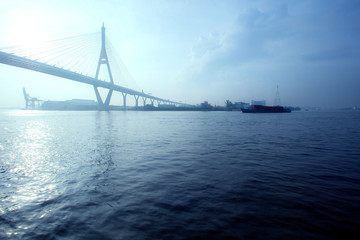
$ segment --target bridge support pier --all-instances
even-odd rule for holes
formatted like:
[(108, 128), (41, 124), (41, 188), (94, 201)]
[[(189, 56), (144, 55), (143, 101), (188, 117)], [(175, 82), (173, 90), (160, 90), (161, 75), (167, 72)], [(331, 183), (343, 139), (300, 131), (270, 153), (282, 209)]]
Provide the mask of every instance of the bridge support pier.
[(94, 85), (94, 90), (97, 98), (99, 109), (100, 110), (107, 110), (109, 109), (109, 105), (111, 98), (113, 90), (111, 88), (109, 91), (106, 98), (105, 103), (103, 102), (97, 87), (95, 86)]
[(146, 97), (142, 97), (143, 101), (143, 106), (145, 107), (146, 106), (146, 102), (147, 98)]
[(123, 99), (123, 104), (125, 111), (126, 109), (126, 99), (127, 93), (123, 93), (122, 91)]
[(107, 106), (108, 108), (109, 105), (113, 90), (111, 88), (109, 91), (105, 102), (105, 106)]
[(136, 107), (138, 107), (138, 102), (139, 96), (134, 95), (134, 96), (136, 103)]
[(98, 90), (96, 86), (92, 86), (94, 87), (94, 89), (96, 96), (98, 104), (99, 109), (100, 111), (103, 107), (103, 105), (104, 105)]

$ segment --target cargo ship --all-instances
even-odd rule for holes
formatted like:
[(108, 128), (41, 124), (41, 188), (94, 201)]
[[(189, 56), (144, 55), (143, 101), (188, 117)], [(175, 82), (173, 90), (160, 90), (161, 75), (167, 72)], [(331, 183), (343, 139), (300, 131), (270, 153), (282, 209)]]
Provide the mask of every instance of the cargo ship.
[(255, 105), (251, 105), (250, 108), (241, 108), (241, 111), (244, 113), (290, 113), (291, 111), (291, 109), (280, 106), (273, 106)]

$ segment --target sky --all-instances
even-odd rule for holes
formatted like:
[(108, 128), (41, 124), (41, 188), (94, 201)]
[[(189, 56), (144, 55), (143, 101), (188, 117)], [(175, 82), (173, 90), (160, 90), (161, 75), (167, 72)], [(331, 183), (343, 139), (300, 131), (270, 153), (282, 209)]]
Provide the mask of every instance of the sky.
[[(116, 50), (132, 79), (128, 85), (161, 98), (192, 104), (197, 104), (207, 101), (213, 105), (225, 105), (226, 99), (235, 102), (249, 102), (253, 100), (266, 100), (267, 105), (273, 105), (278, 85), (281, 103), (286, 106), (343, 107), (360, 106), (360, 0), (304, 0), (300, 1), (290, 0), (229, 0), (225, 1), (217, 0), (135, 0), (131, 1), (109, 0), (105, 1), (97, 0), (56, 0), (52, 1), (38, 0), (0, 0), (0, 50), (6, 46), (21, 45), (53, 39), (58, 39), (102, 31), (101, 27), (104, 22), (107, 37)], [(25, 87), (31, 96), (45, 100), (96, 99), (92, 86), (6, 65), (0, 63), (0, 107), (24, 107), (22, 88)], [(115, 93), (110, 104), (122, 105), (122, 97), (120, 93)], [(132, 97), (128, 97), (128, 105), (132, 104)]]

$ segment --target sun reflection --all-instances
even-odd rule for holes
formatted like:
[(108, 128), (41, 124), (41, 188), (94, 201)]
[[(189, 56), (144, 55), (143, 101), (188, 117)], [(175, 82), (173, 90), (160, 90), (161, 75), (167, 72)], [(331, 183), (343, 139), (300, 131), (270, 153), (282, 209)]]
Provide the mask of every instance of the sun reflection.
[(17, 177), (14, 182), (16, 182), (15, 191), (17, 193), (12, 195), (10, 200), (12, 203), (8, 210), (14, 210), (33, 202), (44, 201), (52, 197), (55, 193), (56, 185), (54, 182), (55, 174), (52, 170), (55, 166), (51, 158), (50, 140), (52, 136), (51, 134), (51, 130), (42, 120), (34, 121), (31, 121), (20, 130), (20, 134), (18, 135), (13, 147), (15, 150), (12, 156), (14, 158), (14, 166), (9, 171), (11, 175)]
[(11, 110), (13, 111), (9, 111), (8, 114), (11, 117), (17, 117), (34, 116), (40, 116), (44, 114), (44, 112), (40, 110)]

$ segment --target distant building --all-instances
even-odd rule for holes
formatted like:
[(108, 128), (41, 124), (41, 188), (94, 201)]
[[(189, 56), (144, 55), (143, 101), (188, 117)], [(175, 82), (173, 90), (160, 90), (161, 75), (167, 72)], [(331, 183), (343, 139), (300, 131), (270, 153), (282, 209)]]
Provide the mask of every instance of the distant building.
[(45, 101), (42, 105), (42, 109), (45, 110), (95, 110), (99, 107), (96, 101), (92, 100), (76, 99), (71, 99), (73, 100), (61, 101)]
[(249, 108), (250, 106), (250, 104), (249, 103), (241, 102), (235, 102), (234, 105), (235, 108), (238, 109), (245, 108)]
[(65, 101), (67, 103), (71, 105), (76, 105), (93, 106), (97, 106), (98, 104), (97, 102), (93, 100), (79, 99), (74, 99)]
[(158, 107), (161, 108), (174, 108), (177, 106), (174, 104), (158, 104)]
[(253, 100), (251, 101), (251, 105), (259, 105), (266, 106), (266, 101), (264, 100), (259, 101)]

